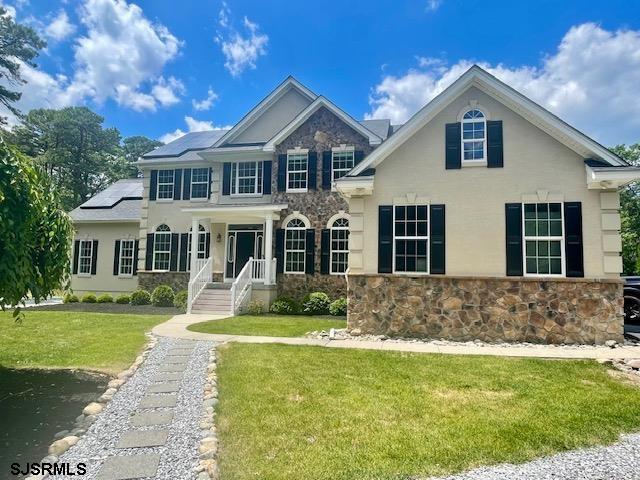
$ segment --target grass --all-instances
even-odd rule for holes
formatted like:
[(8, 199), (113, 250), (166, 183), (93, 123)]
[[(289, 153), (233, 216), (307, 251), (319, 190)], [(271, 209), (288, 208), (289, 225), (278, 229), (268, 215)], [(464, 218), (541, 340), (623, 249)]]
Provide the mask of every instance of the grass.
[(304, 346), (231, 344), (220, 348), (218, 369), (219, 385), (218, 425), (221, 444), (221, 478), (240, 480), (248, 479), (291, 480), (404, 479), (458, 472), (481, 465), (508, 462), (521, 462), (556, 452), (615, 441), (620, 433), (640, 429), (640, 389), (612, 378), (606, 367), (591, 361), (563, 361), (467, 356), (437, 355), (331, 349)]
[(247, 335), (289, 337), (297, 337), (311, 331), (329, 330), (331, 328), (346, 328), (346, 322), (345, 318), (298, 316), (262, 315), (258, 316), (243, 315), (199, 323), (189, 326), (188, 330), (203, 333), (238, 335)]
[(148, 315), (89, 313), (85, 312), (33, 311), (25, 308), (25, 319), (20, 323), (15, 323), (11, 312), (0, 312), (0, 366), (12, 368), (80, 368), (112, 373), (120, 372), (131, 364), (146, 341), (144, 333), (154, 326), (168, 319), (171, 315)]

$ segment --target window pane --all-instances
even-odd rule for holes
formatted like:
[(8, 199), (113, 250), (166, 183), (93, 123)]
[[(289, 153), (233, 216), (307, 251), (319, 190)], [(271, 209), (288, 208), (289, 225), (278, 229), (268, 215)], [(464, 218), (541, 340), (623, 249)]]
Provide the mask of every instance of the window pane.
[(538, 261), (538, 273), (541, 274), (548, 274), (549, 272), (549, 262), (548, 258), (539, 258)]
[(547, 241), (539, 241), (538, 244), (538, 256), (548, 256), (549, 250), (549, 242)]
[(537, 222), (538, 230), (538, 235), (541, 236), (547, 236), (549, 233), (549, 225), (548, 221), (544, 220)]
[(534, 219), (536, 215), (535, 209), (535, 205), (533, 204), (525, 204), (524, 208), (525, 214), (525, 219)]
[(551, 203), (553, 204), (549, 204), (549, 208), (550, 216), (551, 219), (561, 219), (562, 215), (561, 214), (561, 204), (557, 203)]
[(525, 235), (528, 236), (535, 236), (536, 234), (536, 222), (534, 221), (529, 220), (525, 221)]
[(547, 219), (548, 217), (548, 204), (544, 203), (546, 204), (537, 204), (537, 211), (538, 219)]
[(526, 256), (532, 257), (536, 255), (536, 242), (534, 241), (526, 241)]
[(561, 220), (553, 220), (551, 221), (550, 222), (550, 235), (555, 236), (562, 236), (562, 224)]
[(526, 273), (530, 274), (534, 274), (537, 273), (537, 263), (535, 258), (529, 258), (529, 256), (526, 260)]
[(561, 256), (561, 243), (558, 241), (551, 241), (550, 244), (550, 255), (553, 256)]
[(550, 273), (555, 274), (561, 274), (562, 272), (561, 263), (561, 259), (559, 258), (551, 258), (550, 263)]

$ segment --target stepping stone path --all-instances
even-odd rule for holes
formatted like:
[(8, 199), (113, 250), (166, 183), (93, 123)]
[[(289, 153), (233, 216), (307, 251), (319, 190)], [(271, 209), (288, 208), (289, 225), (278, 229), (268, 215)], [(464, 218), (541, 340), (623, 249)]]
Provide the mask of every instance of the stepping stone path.
[[(209, 352), (215, 343), (203, 341), (187, 341), (164, 338), (159, 341), (142, 366), (116, 394), (89, 430), (74, 447), (60, 457), (59, 462), (86, 463), (87, 473), (82, 478), (86, 480), (131, 480), (136, 479), (155, 480), (184, 479), (195, 478), (194, 470), (198, 463), (198, 451), (201, 435), (199, 426), (203, 405), (203, 395), (207, 372)], [(52, 476), (51, 479), (72, 479), (65, 476)]]

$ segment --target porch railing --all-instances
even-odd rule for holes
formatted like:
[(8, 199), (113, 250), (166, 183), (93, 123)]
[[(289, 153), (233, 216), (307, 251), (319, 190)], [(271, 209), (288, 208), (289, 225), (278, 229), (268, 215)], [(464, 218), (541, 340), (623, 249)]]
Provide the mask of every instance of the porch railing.
[(187, 313), (191, 313), (191, 310), (193, 302), (211, 280), (212, 276), (212, 263), (213, 257), (209, 257), (208, 259), (196, 259), (196, 266), (197, 274), (188, 282), (188, 288)]
[(276, 276), (276, 258), (272, 258), (271, 265), (270, 280), (271, 281), (267, 282), (267, 271), (266, 273), (267, 259), (253, 259), (252, 263), (251, 274), (251, 279), (255, 282), (275, 284)]
[(252, 274), (254, 267), (254, 261), (251, 256), (245, 265), (235, 279), (231, 287), (231, 314), (235, 315), (239, 313), (245, 301), (247, 301), (250, 297), (252, 282)]

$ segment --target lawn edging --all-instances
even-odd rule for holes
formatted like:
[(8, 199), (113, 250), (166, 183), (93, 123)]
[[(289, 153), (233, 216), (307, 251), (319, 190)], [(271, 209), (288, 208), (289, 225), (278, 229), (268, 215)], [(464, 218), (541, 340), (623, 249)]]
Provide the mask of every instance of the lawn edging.
[(219, 476), (218, 461), (218, 443), (217, 430), (215, 424), (215, 408), (218, 402), (218, 398), (216, 364), (216, 357), (215, 346), (210, 349), (209, 363), (204, 391), (202, 415), (200, 426), (203, 438), (198, 449), (199, 458), (199, 462), (196, 468), (197, 475), (197, 480), (218, 480)]

